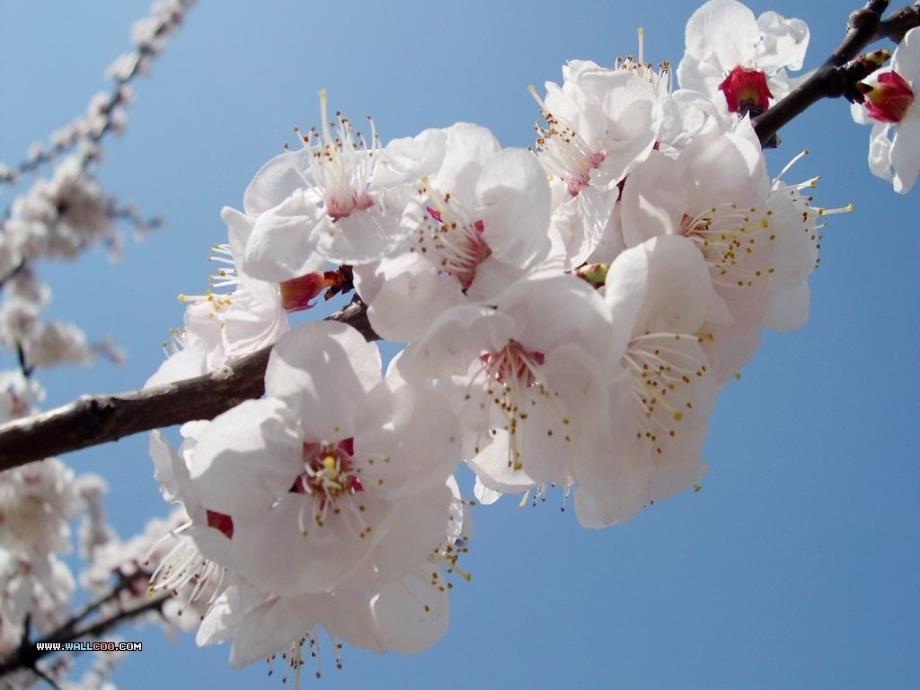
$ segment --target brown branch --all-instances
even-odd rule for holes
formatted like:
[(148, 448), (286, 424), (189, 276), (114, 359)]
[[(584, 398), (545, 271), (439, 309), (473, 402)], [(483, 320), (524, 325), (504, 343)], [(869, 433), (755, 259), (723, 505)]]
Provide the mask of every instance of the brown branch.
[[(112, 441), (141, 432), (195, 420), (210, 419), (248, 399), (258, 398), (264, 394), (264, 373), (271, 350), (269, 346), (232, 362), (218, 371), (195, 378), (145, 389), (112, 395), (83, 396), (64, 406), (0, 426), (0, 471), (59, 454)], [(354, 326), (369, 340), (378, 339), (368, 320), (364, 303), (357, 300), (327, 318)]]
[(881, 18), (889, 4), (888, 0), (869, 0), (863, 8), (850, 15), (848, 35), (822, 66), (800, 85), (764, 113), (754, 119), (754, 125), (761, 143), (765, 145), (772, 140), (780, 129), (819, 100), (852, 95), (857, 82), (868, 76), (863, 66), (852, 62), (868, 45), (882, 39), (889, 39), (897, 43), (901, 41), (905, 33), (911, 29), (920, 26), (920, 5), (911, 5), (902, 8), (885, 20)]
[(141, 604), (128, 609), (120, 609), (89, 624), (79, 628), (68, 628), (66, 622), (62, 627), (43, 638), (33, 641), (29, 640), (28, 625), (22, 642), (14, 654), (0, 661), (0, 679), (5, 675), (27, 670), (31, 671), (40, 677), (44, 677), (43, 672), (35, 666), (38, 661), (48, 655), (65, 651), (61, 649), (38, 649), (38, 643), (64, 643), (89, 638), (97, 638), (118, 626), (151, 611), (160, 611), (164, 603), (172, 596), (165, 594), (150, 599)]

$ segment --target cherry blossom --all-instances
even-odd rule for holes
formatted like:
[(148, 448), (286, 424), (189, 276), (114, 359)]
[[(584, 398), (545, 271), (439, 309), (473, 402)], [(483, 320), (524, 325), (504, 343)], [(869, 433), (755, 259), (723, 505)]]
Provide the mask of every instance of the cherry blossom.
[(415, 197), (406, 206), (401, 223), (407, 234), (408, 251), (358, 271), (357, 291), (369, 305), (369, 318), (377, 333), (394, 340), (408, 340), (421, 336), (432, 319), (449, 307), (465, 303), (488, 301), (522, 276), (554, 262), (550, 237), (550, 189), (542, 169), (532, 153), (518, 149), (502, 150), (492, 134), (485, 128), (459, 123), (443, 131), (444, 155), (437, 170), (421, 182)]
[(792, 85), (786, 69), (797, 70), (801, 68), (810, 37), (809, 29), (803, 20), (785, 18), (774, 12), (765, 12), (756, 18), (749, 8), (736, 0), (707, 0), (688, 20), (685, 33), (686, 52), (678, 67), (678, 77), (682, 88), (695, 90), (726, 106), (729, 112), (756, 115), (764, 111), (774, 99), (784, 97)]
[(883, 68), (875, 72), (867, 81), (869, 89), (865, 105), (853, 104), (852, 109), (854, 120), (861, 124), (872, 124), (869, 152), (869, 167), (874, 175), (892, 182), (894, 190), (905, 195), (912, 187), (920, 170), (920, 107), (914, 96), (920, 87), (920, 29), (915, 28), (908, 32), (893, 54), (890, 69)]

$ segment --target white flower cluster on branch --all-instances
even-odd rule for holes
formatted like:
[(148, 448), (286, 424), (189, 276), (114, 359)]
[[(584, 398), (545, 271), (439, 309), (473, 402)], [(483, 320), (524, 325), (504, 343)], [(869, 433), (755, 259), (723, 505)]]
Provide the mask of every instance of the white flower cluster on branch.
[[(811, 195), (817, 180), (785, 181), (798, 156), (772, 177), (751, 118), (768, 110), (794, 83), (785, 70), (801, 68), (810, 33), (804, 22), (767, 12), (758, 19), (736, 0), (710, 0), (690, 18), (677, 91), (672, 89), (670, 65), (651, 66), (641, 54), (606, 67), (584, 60), (564, 65), (562, 82), (531, 89), (541, 117), (533, 150), (504, 148), (486, 128), (464, 122), (383, 144), (372, 119), (366, 136), (341, 112), (329, 117), (326, 92), (320, 92), (320, 125), (299, 134), (299, 145), (265, 163), (245, 190), (242, 211), (224, 209), (229, 239), (213, 251), (219, 267), (206, 294), (186, 297), (185, 327), (174, 335), (174, 351), (147, 385), (158, 385), (205, 374), (274, 343), (265, 376), (265, 397), (240, 404), (214, 419), (185, 423), (177, 451), (156, 431), (150, 447), (164, 498), (182, 503), (190, 519), (177, 533), (186, 545), (167, 559), (154, 588), (207, 580), (207, 612), (198, 633), (199, 645), (231, 641), (234, 666), (281, 654), (298, 677), (307, 646), (315, 654), (324, 628), (337, 650), (342, 641), (373, 650), (417, 651), (434, 643), (446, 629), (448, 579), (469, 539), (467, 510), (451, 474), (461, 461), (474, 471), (477, 502), (490, 504), (505, 494), (542, 498), (555, 487), (586, 528), (624, 523), (649, 504), (695, 487), (707, 469), (700, 452), (717, 392), (755, 354), (763, 329), (795, 330), (809, 318), (809, 287), (826, 216), (850, 210), (820, 208)], [(292, 327), (288, 316), (353, 285), (377, 337), (407, 345), (383, 373), (377, 345), (346, 324), (316, 321)]]
[[(473, 537), (469, 506), (516, 495), (521, 505), (556, 493), (586, 529), (626, 523), (649, 505), (698, 486), (707, 469), (701, 450), (717, 394), (756, 353), (764, 329), (795, 330), (809, 318), (809, 286), (826, 217), (852, 209), (820, 207), (812, 195), (818, 179), (787, 180), (802, 151), (776, 174), (768, 172), (763, 149), (778, 146), (777, 129), (820, 98), (846, 96), (858, 122), (873, 123), (869, 168), (905, 194), (920, 169), (917, 105), (920, 3), (882, 20), (887, 3), (874, 0), (852, 17), (848, 38), (823, 66), (806, 77), (791, 76), (803, 66), (810, 31), (804, 21), (766, 12), (757, 17), (738, 0), (708, 0), (689, 20), (675, 89), (670, 64), (649, 65), (643, 50), (608, 67), (582, 59), (565, 64), (561, 82), (529, 88), (539, 110), (532, 149), (504, 148), (487, 128), (464, 122), (384, 143), (371, 118), (365, 133), (320, 95), (320, 125), (298, 133), (297, 146), (266, 162), (245, 190), (241, 209), (223, 209), (228, 238), (211, 251), (216, 270), (203, 294), (179, 296), (186, 308), (183, 328), (174, 331), (168, 357), (147, 383), (167, 404), (189, 379), (232, 378), (242, 362), (265, 379), (234, 388), (222, 406), (185, 406), (175, 445), (159, 430), (149, 440), (157, 482), (174, 512), (125, 541), (105, 521), (103, 480), (89, 474), (78, 478), (54, 457), (0, 475), (0, 675), (21, 670), (12, 683), (66, 680), (73, 670), (67, 654), (47, 663), (23, 651), (33, 629), (53, 639), (77, 639), (139, 615), (170, 629), (196, 630), (199, 645), (230, 643), (235, 667), (264, 659), (298, 683), (305, 664), (319, 677), (322, 651), (330, 646), (339, 667), (343, 643), (375, 651), (417, 652), (434, 644), (449, 626), (449, 590), (470, 577), (461, 563)], [(88, 172), (104, 134), (119, 130), (130, 86), (179, 25), (191, 0), (168, 0), (134, 28), (135, 49), (110, 68), (116, 89), (95, 98), (88, 114), (0, 177), (9, 182), (76, 146), (78, 151), (12, 203), (0, 236), (0, 274), (7, 296), (0, 310), (0, 343), (18, 352), (20, 371), (0, 375), (0, 421), (27, 417), (42, 398), (33, 367), (117, 354), (110, 344), (90, 345), (78, 328), (37, 318), (51, 292), (36, 280), (30, 262), (37, 257), (72, 258), (99, 240), (117, 246), (116, 220), (142, 225), (138, 213), (107, 198)], [(298, 315), (322, 300), (354, 291), (353, 313), (368, 319), (359, 330), (342, 318), (304, 323)], [(87, 566), (76, 579), (60, 557), (70, 548), (70, 523), (79, 516), (78, 546)], [(101, 659), (69, 687), (102, 686), (117, 659)], [(475, 501), (465, 500), (454, 473), (461, 464), (473, 471)], [(900, 41), (899, 49), (856, 56), (868, 43), (886, 36)], [(78, 580), (93, 598), (68, 618), (66, 611)], [(405, 346), (384, 368), (377, 338)], [(52, 425), (82, 419), (76, 409), (44, 420)], [(120, 404), (116, 395), (104, 405), (106, 414)], [(140, 391), (130, 402), (151, 406)], [(28, 438), (28, 424), (12, 430)]]

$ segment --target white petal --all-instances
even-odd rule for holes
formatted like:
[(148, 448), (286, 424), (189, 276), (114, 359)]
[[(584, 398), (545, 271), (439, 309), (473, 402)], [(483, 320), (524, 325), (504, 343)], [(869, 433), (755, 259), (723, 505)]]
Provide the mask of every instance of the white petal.
[(768, 304), (764, 322), (765, 327), (780, 331), (790, 331), (801, 327), (807, 322), (809, 314), (810, 291), (807, 282), (803, 282), (795, 286), (786, 288), (773, 294)]
[(315, 245), (311, 240), (319, 227), (330, 223), (329, 218), (310, 195), (298, 192), (279, 205), (259, 216), (246, 245), (243, 269), (247, 274), (260, 279), (276, 282), (292, 279), (321, 269), (327, 261), (315, 252)]
[[(339, 497), (343, 501), (351, 501), (366, 508), (361, 514), (365, 524), (373, 527), (370, 536), (360, 537), (353, 509), (344, 507), (339, 515), (328, 508), (325, 523), (319, 527), (313, 519), (313, 498), (306, 494), (286, 493), (272, 509), (257, 519), (240, 521), (230, 542), (235, 566), (240, 575), (263, 590), (286, 596), (327, 591), (355, 570), (374, 547), (377, 539), (388, 530), (388, 507), (365, 492), (356, 495)], [(301, 522), (308, 531), (305, 536), (300, 529)]]
[(476, 202), (484, 227), (483, 236), (495, 255), (504, 262), (523, 267), (533, 264), (545, 255), (549, 248), (546, 231), (550, 217), (550, 191), (545, 173), (533, 152), (522, 149), (507, 149), (490, 158), (483, 168), (476, 185)]
[(309, 163), (310, 149), (303, 148), (297, 151), (289, 151), (272, 158), (258, 171), (244, 193), (244, 209), (247, 214), (258, 215), (276, 206), (292, 195), (295, 191), (308, 186), (307, 181), (301, 171), (309, 171), (310, 167)]
[(314, 626), (315, 620), (305, 606), (299, 606), (287, 599), (275, 599), (263, 604), (246, 614), (237, 629), (230, 655), (230, 662), (233, 667), (238, 668), (257, 661), (263, 661), (277, 652), (290, 652), (291, 645), (299, 642), (301, 637)]
[(474, 495), (477, 501), (483, 505), (490, 505), (496, 502), (503, 495), (501, 492), (491, 489), (483, 484), (479, 476), (477, 475), (475, 480), (474, 489)]
[(337, 441), (354, 435), (355, 402), (362, 400), (368, 391), (382, 380), (380, 354), (375, 344), (367, 342), (359, 332), (348, 325), (330, 321), (318, 321), (306, 324), (292, 331), (280, 339), (273, 349), (267, 366), (265, 379), (267, 394), (286, 401), (295, 415), (300, 415), (304, 438), (308, 442)]
[(374, 388), (368, 395), (356, 423), (355, 452), (361, 466), (362, 480), (375, 486), (377, 495), (394, 499), (442, 486), (461, 458), (458, 422), (447, 402), (440, 394), (403, 384), (392, 388), (388, 380)]
[(371, 607), (379, 641), (384, 648), (403, 653), (415, 653), (430, 647), (444, 635), (449, 623), (449, 605), (446, 591), (431, 585), (432, 575), (437, 569), (430, 567), (416, 575), (410, 576), (382, 588), (371, 600)]
[(392, 521), (374, 550), (373, 559), (376, 572), (383, 581), (396, 580), (417, 571), (430, 555), (441, 548), (446, 534), (452, 497), (449, 488), (443, 483), (426, 492), (398, 502), (394, 508)]
[(714, 60), (723, 71), (727, 72), (739, 65), (750, 66), (754, 55), (754, 48), (760, 37), (760, 31), (755, 17), (749, 8), (735, 0), (709, 0), (692, 14), (686, 26), (685, 37), (687, 53), (701, 60)]
[(429, 262), (425, 261), (419, 270), (408, 270), (383, 282), (368, 309), (368, 317), (375, 331), (384, 339), (398, 341), (411, 341), (422, 336), (435, 318), (448, 309), (465, 301), (459, 282), (451, 276), (437, 273)]
[(758, 57), (758, 67), (766, 71), (771, 72), (783, 67), (787, 67), (793, 70), (798, 70), (802, 68), (810, 37), (810, 32), (807, 24), (800, 19), (788, 19), (771, 10), (761, 14), (758, 18), (757, 23), (763, 35), (763, 42), (761, 46), (761, 53)]
[[(920, 171), (920, 116), (905, 119), (895, 129), (895, 134), (891, 144), (891, 162), (894, 172), (893, 182), (894, 190), (902, 195), (910, 191)], [(920, 46), (920, 35), (916, 39), (916, 43)]]
[(260, 514), (270, 509), (276, 497), (288, 491), (301, 466), (302, 450), (300, 437), (293, 429), (282, 402), (272, 399), (248, 400), (215, 418), (201, 436), (194, 450), (189, 469), (195, 492), (207, 509), (231, 515), (236, 523), (241, 518)]
[(708, 310), (711, 283), (708, 270), (702, 256), (690, 240), (681, 236), (666, 235), (657, 237), (623, 252), (610, 267), (607, 278), (605, 299), (612, 311), (614, 322), (635, 323), (634, 331), (660, 331), (678, 333), (695, 333), (702, 323)]
[(914, 28), (907, 32), (893, 54), (891, 62), (891, 68), (911, 83), (915, 91), (920, 84), (920, 29)]

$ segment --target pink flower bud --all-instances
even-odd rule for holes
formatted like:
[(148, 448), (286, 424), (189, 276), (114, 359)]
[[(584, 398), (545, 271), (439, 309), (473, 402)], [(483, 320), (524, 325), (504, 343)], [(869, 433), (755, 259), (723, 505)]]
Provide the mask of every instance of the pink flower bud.
[(767, 83), (766, 77), (763, 71), (736, 66), (722, 82), (718, 87), (725, 95), (730, 112), (755, 115), (766, 111), (769, 107), (769, 100), (772, 96)]
[(878, 76), (877, 84), (865, 94), (865, 106), (870, 117), (877, 121), (885, 123), (896, 123), (901, 121), (914, 99), (914, 94), (909, 84), (896, 72), (892, 71), (883, 73)]

